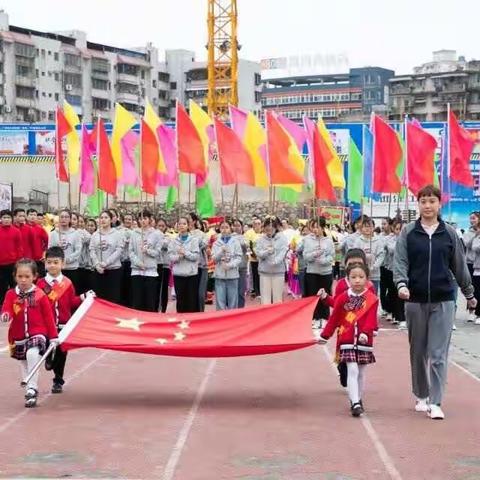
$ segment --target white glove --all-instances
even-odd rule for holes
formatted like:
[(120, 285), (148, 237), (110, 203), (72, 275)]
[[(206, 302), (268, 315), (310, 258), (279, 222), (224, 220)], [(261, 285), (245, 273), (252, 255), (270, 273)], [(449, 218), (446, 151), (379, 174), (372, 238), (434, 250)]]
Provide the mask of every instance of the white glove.
[(406, 287), (401, 287), (398, 291), (398, 295), (400, 299), (405, 300), (409, 300), (410, 296), (410, 293), (408, 288)]
[(360, 333), (358, 338), (358, 342), (362, 344), (364, 344), (368, 343), (368, 336), (364, 333)]
[(57, 338), (53, 339), (49, 339), (51, 340), (49, 342), (50, 346), (52, 346), (56, 349), (60, 344), (59, 339)]

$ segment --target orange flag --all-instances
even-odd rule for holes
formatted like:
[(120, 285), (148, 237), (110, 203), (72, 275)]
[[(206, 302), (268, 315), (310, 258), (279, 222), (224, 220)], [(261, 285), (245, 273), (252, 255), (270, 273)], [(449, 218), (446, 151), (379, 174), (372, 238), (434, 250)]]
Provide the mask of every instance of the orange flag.
[(56, 176), (60, 182), (68, 182), (69, 180), (68, 174), (65, 163), (65, 160), (62, 148), (62, 138), (72, 131), (72, 128), (68, 122), (62, 110), (57, 106), (56, 115), (56, 126), (55, 149), (55, 154)]
[(96, 144), (98, 164), (98, 188), (108, 194), (116, 195), (117, 183), (116, 170), (108, 137), (102, 120), (103, 119), (99, 118), (94, 133), (94, 139)]
[(178, 158), (178, 165), (181, 172), (199, 175), (206, 174), (206, 163), (204, 147), (198, 131), (182, 105), (177, 100), (176, 119), (177, 144)]
[(160, 159), (158, 144), (154, 133), (146, 122), (142, 118), (141, 123), (141, 162), (142, 184), (142, 190), (148, 194), (156, 195), (156, 190), (158, 167)]
[(280, 185), (301, 184), (305, 183), (304, 175), (298, 171), (294, 162), (294, 150), (296, 147), (292, 139), (274, 116), (273, 114), (268, 111), (266, 113), (267, 137), (267, 153), (269, 168), (270, 180), (270, 184), (275, 185)]
[(327, 147), (318, 129), (316, 127), (313, 132), (313, 154), (314, 172), (315, 194), (315, 198), (336, 202), (336, 197), (327, 168), (327, 159), (330, 158)]
[(253, 167), (250, 156), (247, 151), (242, 142), (235, 132), (219, 120), (215, 120), (215, 128), (218, 152), (221, 170), (222, 185), (241, 184), (250, 185), (255, 186), (255, 179)]

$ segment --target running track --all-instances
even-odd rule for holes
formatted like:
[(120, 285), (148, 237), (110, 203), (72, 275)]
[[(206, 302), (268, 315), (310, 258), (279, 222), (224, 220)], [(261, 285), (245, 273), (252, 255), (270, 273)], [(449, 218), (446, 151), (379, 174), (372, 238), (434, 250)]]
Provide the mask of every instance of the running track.
[[(72, 352), (67, 365), (68, 384), (63, 395), (49, 395), (50, 374), (42, 371), (40, 403), (38, 409), (28, 410), (23, 407), (23, 392), (19, 385), (18, 365), (3, 352), (0, 356), (0, 478), (88, 478), (186, 480), (238, 479), (243, 480), (372, 480), (380, 479), (411, 480), (480, 480), (480, 380), (459, 366), (451, 365), (445, 407), (447, 418), (444, 422), (430, 420), (423, 414), (413, 412), (409, 381), (407, 339), (404, 333), (391, 330), (381, 332), (376, 345), (377, 364), (369, 367), (367, 389), (364, 401), (368, 415), (358, 420), (349, 416), (345, 391), (340, 386), (330, 360), (333, 343), (295, 352), (270, 356), (215, 360), (159, 357), (90, 350)], [(1, 325), (0, 338), (4, 338), (6, 326)]]

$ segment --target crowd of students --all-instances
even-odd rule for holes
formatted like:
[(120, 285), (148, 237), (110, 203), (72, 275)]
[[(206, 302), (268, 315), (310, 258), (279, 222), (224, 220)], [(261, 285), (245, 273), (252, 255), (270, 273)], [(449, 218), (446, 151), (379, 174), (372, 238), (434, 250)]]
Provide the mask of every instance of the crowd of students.
[[(23, 381), (50, 341), (56, 343), (58, 334), (83, 299), (78, 295), (93, 290), (98, 297), (139, 310), (165, 312), (170, 297), (175, 298), (177, 313), (200, 312), (214, 299), (216, 310), (244, 308), (247, 296), (267, 304), (282, 302), (287, 284), (291, 297), (319, 295), (312, 321), (320, 342), (337, 333), (337, 359), (341, 384), (347, 387), (353, 416), (360, 416), (364, 410), (365, 366), (375, 362), (373, 343), (378, 330), (377, 309), (381, 306), (381, 317), (409, 330), (413, 391), (416, 396), (415, 411), (429, 411), (431, 418), (444, 418), (440, 407), (445, 383), (448, 348), (454, 323), (456, 295), (459, 286), (466, 297), (471, 319), (480, 325), (479, 307), (474, 296), (480, 293), (480, 213), (471, 214), (471, 229), (463, 235), (463, 244), (454, 229), (440, 218), (440, 192), (432, 186), (422, 189), (418, 196), (420, 219), (404, 227), (401, 219), (383, 219), (380, 232), (370, 217), (362, 215), (348, 228), (329, 226), (323, 217), (312, 219), (295, 229), (287, 220), (280, 221), (277, 217), (255, 218), (246, 226), (240, 219), (218, 219), (212, 224), (205, 223), (194, 213), (178, 218), (174, 226), (144, 210), (136, 216), (128, 212), (120, 216), (115, 210), (104, 210), (96, 220), (65, 210), (59, 211), (57, 224), (53, 225), (32, 209), (0, 212), (0, 300), (3, 320), (10, 321), (9, 338), (12, 357), (21, 361)], [(59, 352), (49, 364), (54, 372), (52, 392), (59, 393), (63, 390), (66, 355)], [(35, 406), (38, 394), (38, 374), (26, 384), (26, 407)]]

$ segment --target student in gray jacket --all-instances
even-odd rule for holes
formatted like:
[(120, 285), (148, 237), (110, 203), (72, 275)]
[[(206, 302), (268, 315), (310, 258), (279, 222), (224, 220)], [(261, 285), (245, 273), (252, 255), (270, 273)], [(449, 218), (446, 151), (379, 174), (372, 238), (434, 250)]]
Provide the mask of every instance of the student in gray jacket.
[(191, 235), (197, 238), (199, 245), (200, 252), (199, 253), (198, 276), (198, 308), (196, 311), (204, 312), (205, 308), (205, 304), (208, 281), (207, 251), (208, 241), (204, 226), (198, 215), (194, 213), (190, 213), (187, 218), (189, 222), (189, 229)]
[(224, 220), (220, 225), (220, 235), (213, 245), (212, 250), (212, 258), (215, 264), (214, 279), (215, 277), (215, 288), (216, 310), (224, 310), (237, 308), (238, 302), (238, 290), (239, 266), (241, 262), (242, 254), (240, 243), (236, 238), (232, 236), (232, 229), (230, 221)]
[(176, 298), (176, 308), (178, 313), (199, 312), (198, 297), (198, 274), (200, 251), (198, 239), (189, 233), (188, 221), (186, 217), (181, 217), (178, 221), (178, 237), (169, 242), (168, 253), (169, 259), (172, 265)]
[(257, 241), (255, 251), (259, 262), (258, 269), (260, 280), (260, 284), (261, 304), (268, 304), (277, 303), (282, 301), (285, 278), (286, 264), (285, 259), (289, 248), (287, 238), (278, 230), (282, 227), (277, 217), (267, 217), (263, 224), (264, 233)]
[[(480, 235), (480, 212), (476, 211), (470, 213), (469, 219), (470, 221), (470, 228), (464, 233), (462, 238), (466, 251), (466, 258), (467, 266), (473, 281), (474, 279), (474, 264), (476, 255), (472, 248), (474, 239)], [(477, 322), (478, 312), (480, 312), (479, 307), (477, 307), (477, 312), (468, 312), (467, 322)], [(479, 302), (480, 298), (480, 291), (479, 286), (475, 286), (475, 282), (473, 282), (475, 287), (475, 297)]]
[(242, 253), (241, 260), (239, 267), (238, 294), (237, 308), (244, 308), (245, 304), (245, 298), (247, 286), (248, 257), (248, 246), (243, 233), (243, 222), (239, 219), (234, 219), (232, 224), (233, 236), (239, 243), (241, 248)]
[(50, 233), (48, 247), (59, 246), (64, 251), (65, 257), (65, 265), (62, 269), (62, 273), (71, 280), (75, 288), (77, 294), (83, 293), (80, 290), (81, 286), (80, 282), (79, 267), (80, 256), (82, 251), (82, 238), (80, 232), (71, 227), (72, 214), (69, 210), (65, 209), (59, 212), (59, 221), (58, 228)]
[[(317, 219), (310, 220), (309, 225), (310, 234), (303, 238), (303, 255), (306, 265), (305, 288), (305, 297), (317, 295), (318, 290), (324, 289), (330, 296), (333, 279), (333, 265), (335, 253), (335, 247), (332, 239), (325, 235), (326, 221), (324, 217)], [(320, 327), (322, 320), (327, 320), (329, 316), (329, 307), (319, 299), (313, 315), (314, 327)]]
[(131, 266), (131, 290), (132, 306), (134, 309), (152, 312), (156, 311), (156, 306), (158, 295), (158, 280), (157, 261), (161, 243), (160, 232), (154, 228), (150, 226), (152, 216), (151, 212), (147, 210), (143, 210), (137, 219), (140, 229), (133, 231), (130, 236), (129, 251)]
[(158, 283), (158, 288), (157, 311), (165, 313), (167, 309), (169, 294), (169, 285), (171, 272), (170, 267), (170, 261), (168, 257), (168, 248), (170, 240), (171, 240), (167, 233), (168, 226), (166, 222), (162, 217), (157, 220), (157, 229), (160, 235), (160, 245), (159, 254), (157, 259)]
[(94, 289), (98, 297), (114, 303), (120, 303), (122, 274), (121, 261), (121, 256), (123, 248), (123, 235), (115, 228), (111, 226), (113, 216), (110, 211), (106, 210), (100, 214), (99, 221), (99, 229), (92, 236), (90, 242), (90, 254), (94, 268)]

